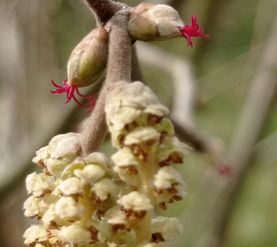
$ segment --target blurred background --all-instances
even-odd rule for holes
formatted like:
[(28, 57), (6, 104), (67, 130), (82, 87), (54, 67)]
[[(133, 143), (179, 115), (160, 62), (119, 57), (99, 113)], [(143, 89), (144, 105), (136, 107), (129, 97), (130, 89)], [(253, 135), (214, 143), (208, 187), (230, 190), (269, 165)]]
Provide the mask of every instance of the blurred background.
[[(210, 40), (196, 40), (194, 49), (188, 48), (183, 38), (160, 42), (155, 42), (145, 45), (138, 42), (138, 54), (145, 80), (165, 104), (172, 109), (173, 115), (186, 130), (190, 130), (203, 141), (214, 147), (194, 150), (187, 155), (184, 165), (179, 167), (187, 182), (189, 195), (183, 201), (160, 213), (179, 217), (183, 220), (184, 232), (177, 246), (194, 247), (277, 247), (277, 118), (276, 95), (277, 71), (277, 0), (172, 0), (154, 2), (159, 3), (165, 2), (175, 7), (183, 18), (185, 23), (190, 23), (190, 15), (197, 15), (201, 24), (210, 36)], [(51, 95), (50, 79), (60, 82), (66, 78), (66, 63), (72, 49), (95, 25), (93, 15), (81, 0), (49, 0), (45, 1), (29, 0), (0, 0), (0, 7), (0, 137), (0, 247), (23, 247), (22, 234), (31, 222), (23, 217), (22, 205), (27, 196), (24, 186), (24, 179), (26, 174), (36, 169), (31, 160), (36, 150), (45, 145), (56, 134), (76, 130), (79, 122), (89, 113), (71, 104), (64, 105), (65, 98)], [(232, 186), (225, 183), (229, 178), (219, 177), (213, 164), (226, 158), (227, 161), (234, 160), (234, 165), (239, 174)], [(114, 152), (107, 142), (100, 148), (109, 153)], [(132, 6), (138, 5), (139, 1), (125, 1)]]

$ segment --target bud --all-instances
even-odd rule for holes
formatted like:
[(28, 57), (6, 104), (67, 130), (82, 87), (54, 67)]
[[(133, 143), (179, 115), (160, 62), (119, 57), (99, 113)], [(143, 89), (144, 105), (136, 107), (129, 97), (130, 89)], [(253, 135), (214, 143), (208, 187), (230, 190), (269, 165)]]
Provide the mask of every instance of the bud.
[(108, 48), (108, 35), (106, 31), (103, 27), (97, 27), (91, 31), (88, 35), (83, 38), (79, 44), (75, 47), (70, 56), (67, 64), (68, 84), (80, 87), (87, 86), (97, 81), (104, 70), (106, 65)]
[(65, 93), (67, 95), (67, 99), (66, 103), (70, 102), (73, 99), (79, 106), (83, 106), (82, 105), (77, 98), (76, 94), (80, 97), (88, 100), (90, 105), (96, 100), (93, 97), (84, 95), (80, 93), (79, 88), (90, 85), (98, 80), (104, 72), (106, 65), (108, 50), (108, 35), (104, 27), (97, 27), (91, 31), (88, 35), (83, 38), (79, 44), (75, 47), (70, 56), (68, 61), (67, 68), (67, 75), (68, 79), (64, 81), (61, 85), (55, 83), (53, 80), (51, 81), (55, 88), (55, 90), (51, 91), (54, 94), (61, 94)]
[(144, 3), (142, 3), (134, 8), (131, 18), (129, 22), (129, 32), (132, 38), (138, 40), (147, 41), (164, 40), (181, 36), (180, 32), (179, 27), (184, 25), (178, 13), (175, 9), (170, 6), (162, 4), (153, 5)]
[(129, 32), (132, 38), (136, 40), (149, 41), (153, 41), (164, 40), (179, 37), (184, 37), (187, 41), (188, 46), (193, 47), (192, 38), (195, 37), (205, 39), (209, 37), (203, 30), (197, 22), (197, 16), (191, 16), (191, 25), (184, 25), (178, 13), (175, 9), (170, 6), (163, 4), (159, 4), (155, 5), (146, 3), (142, 3), (134, 8), (129, 23)]
[(130, 149), (126, 148), (123, 148), (115, 153), (111, 158), (115, 164), (114, 169), (121, 179), (128, 184), (139, 187), (140, 182), (140, 178), (138, 173), (139, 167), (140, 164), (133, 154)]

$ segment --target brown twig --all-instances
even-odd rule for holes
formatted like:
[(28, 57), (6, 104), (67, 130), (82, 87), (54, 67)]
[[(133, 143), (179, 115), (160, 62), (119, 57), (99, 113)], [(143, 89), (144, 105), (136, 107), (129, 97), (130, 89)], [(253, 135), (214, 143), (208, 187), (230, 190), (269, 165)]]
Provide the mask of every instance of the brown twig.
[(226, 201), (222, 210), (222, 215), (216, 229), (215, 239), (217, 240), (216, 247), (222, 246), (223, 238), (226, 234), (227, 226), (232, 214), (233, 202), (246, 173), (251, 165), (251, 159), (254, 153), (254, 149), (264, 128), (270, 110), (277, 91), (277, 81), (276, 77), (277, 73), (277, 52), (276, 48), (277, 40), (277, 19), (275, 19), (270, 35), (265, 44), (265, 50), (258, 68), (256, 76), (255, 76), (243, 109), (241, 115), (239, 122), (232, 141), (230, 149), (226, 156), (226, 160), (230, 163), (236, 172), (234, 178), (233, 183), (229, 184), (230, 189), (227, 187), (228, 194), (226, 196)]
[(105, 103), (106, 95), (111, 85), (118, 81), (130, 81), (131, 77), (131, 40), (129, 36), (127, 28), (128, 28), (129, 11), (118, 11), (110, 21), (108, 25), (110, 29), (109, 40), (109, 52), (108, 59), (106, 80), (97, 102), (96, 106), (91, 116), (87, 120), (81, 133), (81, 141), (84, 153), (87, 154), (97, 149), (103, 140), (106, 134), (107, 130), (104, 108), (105, 108)]
[(116, 2), (112, 0), (85, 0), (85, 1), (92, 11), (94, 13), (95, 17), (99, 24), (104, 25), (114, 16), (114, 14), (127, 5), (125, 5), (119, 2)]
[[(194, 151), (201, 153), (211, 154), (212, 153), (215, 146), (215, 143), (209, 138), (203, 135), (197, 130), (193, 127), (185, 126), (173, 118), (172, 121), (173, 123), (178, 136), (182, 141), (187, 143), (193, 147)], [(214, 157), (216, 153), (215, 153), (211, 155)]]

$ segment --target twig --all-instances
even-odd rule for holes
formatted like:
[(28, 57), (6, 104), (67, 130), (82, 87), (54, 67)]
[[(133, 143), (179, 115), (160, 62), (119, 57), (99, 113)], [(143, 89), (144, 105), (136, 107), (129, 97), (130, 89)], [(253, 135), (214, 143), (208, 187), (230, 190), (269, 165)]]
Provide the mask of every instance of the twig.
[(131, 77), (131, 40), (128, 33), (127, 27), (129, 15), (129, 11), (121, 11), (116, 13), (109, 23), (111, 29), (109, 39), (109, 52), (107, 70), (106, 80), (97, 102), (96, 106), (92, 114), (85, 124), (84, 128), (81, 133), (81, 141), (84, 153), (86, 154), (91, 152), (97, 149), (103, 140), (106, 134), (107, 130), (104, 108), (105, 106), (105, 98), (110, 86), (114, 83), (121, 80), (130, 81)]
[(182, 141), (187, 143), (193, 147), (194, 151), (201, 153), (208, 154), (210, 157), (212, 163), (215, 164), (218, 160), (218, 158), (220, 154), (221, 147), (220, 143), (217, 139), (213, 138), (211, 138), (203, 134), (193, 126), (187, 126), (182, 124), (176, 120), (173, 116), (172, 121), (174, 126), (177, 133), (177, 135), (180, 139)]
[(125, 6), (125, 5), (119, 2), (116, 2), (112, 0), (84, 0), (91, 9), (95, 16), (95, 17), (99, 24), (103, 25), (107, 23), (114, 15), (117, 12)]

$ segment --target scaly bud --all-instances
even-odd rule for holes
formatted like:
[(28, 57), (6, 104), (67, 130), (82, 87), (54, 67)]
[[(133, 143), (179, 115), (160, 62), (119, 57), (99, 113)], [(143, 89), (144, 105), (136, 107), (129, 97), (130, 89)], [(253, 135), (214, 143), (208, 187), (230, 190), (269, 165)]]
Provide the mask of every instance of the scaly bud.
[(73, 99), (79, 106), (83, 106), (82, 105), (77, 98), (77, 95), (88, 100), (90, 105), (96, 100), (93, 97), (84, 95), (80, 93), (79, 88), (90, 85), (95, 82), (100, 78), (103, 73), (105, 69), (107, 59), (108, 47), (108, 35), (104, 28), (105, 27), (97, 27), (91, 31), (88, 35), (83, 38), (79, 44), (75, 47), (70, 56), (68, 61), (67, 68), (67, 74), (68, 78), (61, 85), (57, 84), (53, 81), (51, 81), (56, 89), (50, 92), (54, 94), (61, 94), (65, 93), (67, 95), (67, 99), (66, 103), (70, 102)]
[(191, 25), (184, 25), (178, 13), (175, 9), (170, 6), (163, 4), (157, 4), (157, 5), (145, 3), (141, 3), (141, 4), (134, 8), (131, 18), (129, 22), (129, 32), (132, 38), (136, 40), (149, 41), (153, 41), (164, 40), (179, 37), (183, 37), (187, 40), (188, 46), (193, 47), (192, 37), (196, 37), (206, 39), (210, 36), (204, 34), (204, 32), (197, 22), (197, 17), (192, 15), (191, 20)]
[(132, 37), (137, 40), (149, 41), (158, 40), (163, 40), (178, 37), (180, 36), (180, 31), (178, 27), (184, 25), (178, 13), (175, 9), (170, 6), (162, 4), (153, 5), (143, 3), (134, 8), (129, 24), (129, 32)]

